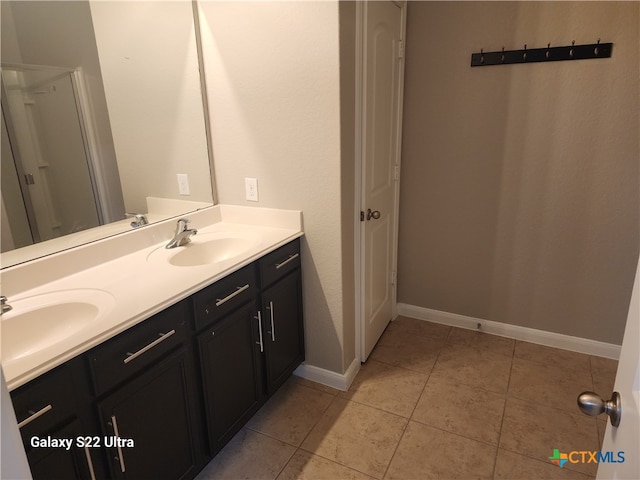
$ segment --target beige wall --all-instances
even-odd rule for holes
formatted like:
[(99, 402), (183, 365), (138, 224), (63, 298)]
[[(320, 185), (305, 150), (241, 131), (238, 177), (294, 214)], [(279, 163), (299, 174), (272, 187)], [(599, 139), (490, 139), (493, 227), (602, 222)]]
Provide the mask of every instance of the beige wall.
[[(639, 2), (409, 2), (400, 219), (398, 300), (402, 303), (612, 343), (621, 343), (639, 245), (639, 68)], [(469, 68), (470, 54), (483, 48), (487, 51), (551, 45), (592, 43), (599, 39), (614, 43), (612, 59), (540, 64)]]
[[(343, 163), (342, 150), (352, 151), (353, 146), (341, 136), (341, 123), (343, 95), (350, 95), (341, 91), (340, 16), (343, 8), (335, 2), (210, 2), (199, 2), (215, 164), (218, 198), (221, 203), (302, 210), (304, 214), (303, 281), (307, 364), (343, 374), (354, 357), (353, 292), (353, 271), (353, 212), (348, 211), (352, 204), (353, 177), (348, 163)], [(245, 201), (244, 177), (258, 178), (259, 203)], [(350, 217), (343, 223), (342, 216), (348, 213)], [(353, 164), (353, 157), (344, 160)]]
[[(125, 1), (117, 2), (91, 1), (91, 12), (118, 162), (126, 212), (147, 212), (146, 196), (202, 202), (213, 202), (210, 170), (206, 139), (192, 6), (189, 0), (174, 1)], [(180, 196), (176, 174), (188, 174), (190, 196)]]

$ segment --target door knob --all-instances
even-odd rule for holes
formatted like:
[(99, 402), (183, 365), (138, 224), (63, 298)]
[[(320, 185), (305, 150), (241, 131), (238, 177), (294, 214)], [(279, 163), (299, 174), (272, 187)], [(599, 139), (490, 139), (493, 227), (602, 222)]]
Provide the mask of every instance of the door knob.
[(367, 212), (367, 220), (375, 219), (379, 219), (381, 215), (379, 211), (375, 210), (376, 211), (372, 211), (371, 209), (368, 209)]
[(581, 393), (578, 397), (577, 402), (581, 411), (587, 415), (596, 416), (605, 413), (609, 416), (612, 425), (615, 427), (619, 426), (621, 415), (621, 399), (618, 392), (613, 392), (611, 400), (605, 400), (597, 394), (593, 392), (586, 391)]

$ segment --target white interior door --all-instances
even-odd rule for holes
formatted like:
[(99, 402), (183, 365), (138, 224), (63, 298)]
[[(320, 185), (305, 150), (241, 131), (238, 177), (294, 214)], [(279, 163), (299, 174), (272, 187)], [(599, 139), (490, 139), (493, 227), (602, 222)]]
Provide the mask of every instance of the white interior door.
[[(640, 478), (640, 339), (640, 262), (636, 274), (615, 383), (615, 391), (620, 394), (621, 404), (621, 415), (619, 427), (613, 427), (609, 421), (607, 423), (602, 452), (613, 452), (611, 458), (619, 460), (618, 452), (623, 452), (624, 462), (600, 462), (598, 468), (597, 479), (602, 480), (629, 479), (636, 480)], [(596, 392), (604, 398), (610, 398), (612, 392)]]
[(402, 41), (404, 16), (403, 5), (389, 1), (363, 2), (362, 88), (361, 121), (361, 156), (362, 160), (361, 185), (361, 284), (362, 291), (361, 302), (362, 331), (361, 360), (365, 361), (391, 319), (395, 300), (395, 275), (400, 144), (403, 62), (403, 46)]

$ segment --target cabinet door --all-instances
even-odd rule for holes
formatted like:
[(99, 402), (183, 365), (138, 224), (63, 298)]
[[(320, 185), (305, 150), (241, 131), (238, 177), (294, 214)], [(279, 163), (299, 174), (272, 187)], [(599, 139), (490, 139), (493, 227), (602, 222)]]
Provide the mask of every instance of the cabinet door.
[(87, 436), (86, 430), (82, 428), (80, 420), (76, 419), (68, 425), (48, 434), (54, 439), (72, 439), (73, 443), (70, 449), (58, 447), (54, 448), (34, 448), (28, 456), (32, 476), (34, 480), (56, 480), (91, 479), (96, 478), (96, 454), (99, 458), (100, 451), (86, 446), (79, 448), (77, 439), (81, 439)]
[[(104, 442), (109, 451), (113, 476), (117, 478), (136, 479), (146, 478), (175, 480), (192, 477), (198, 467), (198, 434), (196, 410), (192, 401), (196, 397), (190, 376), (193, 370), (186, 350), (180, 350), (145, 373), (137, 377), (102, 401), (99, 407), (105, 431)], [(122, 445), (112, 445), (115, 437), (120, 437)]]
[(264, 338), (266, 357), (267, 391), (270, 396), (291, 374), (304, 359), (304, 342), (302, 318), (302, 303), (301, 274), (298, 268), (262, 293), (262, 303)]
[[(34, 479), (74, 479), (103, 478), (104, 474), (102, 450), (98, 448), (76, 448), (76, 438), (96, 435), (99, 430), (94, 413), (90, 406), (90, 387), (82, 359), (75, 358), (15, 390), (11, 393), (13, 405), (31, 470)], [(71, 448), (57, 446), (49, 447), (37, 440), (44, 441), (49, 438), (56, 439), (72, 440)]]
[(210, 449), (212, 455), (218, 452), (257, 410), (262, 402), (259, 362), (260, 343), (258, 336), (258, 327), (257, 310), (253, 302), (240, 308), (204, 332), (198, 337), (204, 385), (206, 412), (209, 427)]

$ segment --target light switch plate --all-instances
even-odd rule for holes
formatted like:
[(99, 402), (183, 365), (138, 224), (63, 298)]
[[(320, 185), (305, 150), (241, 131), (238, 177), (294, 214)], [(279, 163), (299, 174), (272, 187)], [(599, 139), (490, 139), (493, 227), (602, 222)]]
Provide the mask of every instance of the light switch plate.
[(182, 195), (190, 195), (190, 191), (188, 179), (188, 175), (186, 174), (177, 174), (177, 178), (179, 190), (179, 194)]

